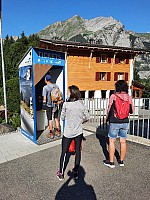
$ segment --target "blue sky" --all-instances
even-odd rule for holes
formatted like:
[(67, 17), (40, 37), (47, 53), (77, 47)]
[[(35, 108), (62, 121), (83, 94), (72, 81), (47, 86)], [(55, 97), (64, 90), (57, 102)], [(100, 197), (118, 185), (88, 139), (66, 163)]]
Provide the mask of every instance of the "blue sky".
[(38, 32), (47, 26), (55, 22), (65, 20), (75, 15), (79, 15), (85, 19), (89, 19), (94, 18), (100, 16), (107, 17), (111, 16), (115, 19), (119, 21), (124, 25), (126, 30), (131, 30), (135, 32), (150, 32), (150, 0), (89, 0), (54, 0), (56, 1), (48, 0), (2, 0), (2, 35), (4, 38), (7, 34), (10, 36), (20, 36), (23, 30), (26, 36)]

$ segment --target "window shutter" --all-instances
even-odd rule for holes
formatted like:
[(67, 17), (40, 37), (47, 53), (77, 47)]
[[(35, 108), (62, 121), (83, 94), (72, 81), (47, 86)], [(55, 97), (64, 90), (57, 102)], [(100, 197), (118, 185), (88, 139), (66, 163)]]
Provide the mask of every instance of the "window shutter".
[(111, 63), (111, 57), (108, 57), (108, 63)]
[(128, 81), (128, 73), (125, 73), (125, 81)]
[(110, 81), (111, 79), (111, 72), (107, 72), (107, 81)]
[(118, 64), (119, 62), (119, 58), (115, 58), (115, 64)]
[(100, 57), (96, 57), (96, 63), (100, 63)]
[(114, 75), (114, 81), (117, 81), (118, 79), (118, 72), (115, 72)]
[(129, 64), (129, 59), (126, 59), (126, 64)]
[(100, 72), (96, 72), (95, 79), (95, 81), (99, 81), (100, 79)]

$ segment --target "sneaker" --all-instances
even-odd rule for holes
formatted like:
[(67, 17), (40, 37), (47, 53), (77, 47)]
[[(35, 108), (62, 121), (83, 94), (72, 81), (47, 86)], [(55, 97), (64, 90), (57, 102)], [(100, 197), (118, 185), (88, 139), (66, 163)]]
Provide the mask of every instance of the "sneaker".
[(58, 171), (56, 175), (57, 177), (60, 181), (64, 179), (64, 175)]
[(51, 139), (55, 138), (54, 137), (53, 133), (48, 133), (46, 136)]
[(114, 162), (110, 162), (109, 160), (105, 160), (103, 161), (104, 165), (105, 165), (111, 168), (115, 168)]
[(57, 131), (57, 129), (54, 134), (56, 135), (54, 136), (60, 137), (61, 135), (61, 131)]
[(124, 162), (120, 160), (118, 160), (118, 163), (120, 166), (124, 166)]
[(73, 174), (73, 179), (76, 180), (78, 179), (78, 171), (76, 171), (72, 170)]

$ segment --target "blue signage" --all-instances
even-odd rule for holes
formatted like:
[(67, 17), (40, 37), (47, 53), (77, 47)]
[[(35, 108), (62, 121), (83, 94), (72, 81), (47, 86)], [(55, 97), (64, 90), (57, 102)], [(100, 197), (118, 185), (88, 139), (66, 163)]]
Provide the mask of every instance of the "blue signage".
[(34, 48), (33, 51), (33, 63), (36, 64), (47, 64), (51, 65), (64, 66), (65, 64), (65, 54), (60, 52), (50, 51), (52, 50), (40, 49)]

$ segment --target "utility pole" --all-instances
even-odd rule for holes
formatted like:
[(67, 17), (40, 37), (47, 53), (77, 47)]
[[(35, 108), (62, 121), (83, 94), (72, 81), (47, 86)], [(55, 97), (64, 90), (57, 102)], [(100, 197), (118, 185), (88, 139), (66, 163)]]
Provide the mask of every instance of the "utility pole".
[(7, 119), (7, 109), (6, 94), (6, 90), (5, 75), (4, 61), (3, 52), (3, 45), (2, 30), (2, 0), (0, 0), (0, 37), (1, 41), (0, 39), (1, 43), (1, 54), (2, 64), (2, 68), (3, 82), (3, 86), (4, 98), (4, 102), (5, 114), (5, 118), (6, 124), (8, 122)]

